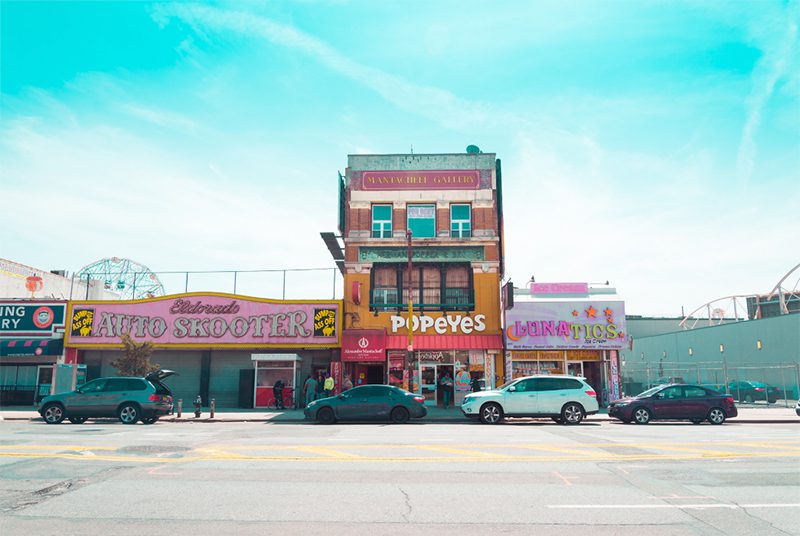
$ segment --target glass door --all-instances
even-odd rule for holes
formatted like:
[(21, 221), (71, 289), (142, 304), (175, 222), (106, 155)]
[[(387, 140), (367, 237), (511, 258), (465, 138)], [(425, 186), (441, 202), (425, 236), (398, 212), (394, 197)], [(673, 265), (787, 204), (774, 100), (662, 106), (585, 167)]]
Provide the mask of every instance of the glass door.
[(425, 404), (435, 406), (437, 402), (436, 394), (437, 394), (436, 390), (438, 378), (437, 375), (437, 365), (423, 365), (421, 367), (421, 393), (425, 400)]
[(35, 402), (39, 402), (43, 398), (50, 395), (53, 378), (53, 365), (45, 365), (43, 366), (38, 366), (36, 395)]
[(573, 376), (584, 377), (583, 361), (567, 361), (567, 374)]

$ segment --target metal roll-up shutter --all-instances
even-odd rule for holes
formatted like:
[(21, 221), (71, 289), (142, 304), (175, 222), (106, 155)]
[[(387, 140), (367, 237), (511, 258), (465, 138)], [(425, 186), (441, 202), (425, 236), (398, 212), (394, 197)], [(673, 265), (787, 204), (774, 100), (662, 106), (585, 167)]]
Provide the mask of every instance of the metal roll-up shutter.
[[(165, 351), (156, 351), (151, 358), (152, 362), (159, 364), (161, 368), (176, 371), (178, 375), (171, 376), (165, 379), (163, 383), (172, 391), (174, 400), (182, 399), (184, 411), (186, 412), (200, 392), (201, 362), (201, 352)], [(208, 406), (208, 401), (203, 399), (203, 405)]]
[(254, 367), (250, 352), (212, 351), (210, 369), (209, 396), (215, 399), (217, 408), (235, 408), (239, 406), (240, 396), (240, 371), (246, 369), (251, 371)]

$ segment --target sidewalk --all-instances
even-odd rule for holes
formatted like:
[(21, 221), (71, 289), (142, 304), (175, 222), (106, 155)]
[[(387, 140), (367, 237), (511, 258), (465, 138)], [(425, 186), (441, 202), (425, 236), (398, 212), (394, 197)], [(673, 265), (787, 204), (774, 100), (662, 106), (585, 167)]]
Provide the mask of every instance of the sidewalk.
[[(281, 411), (258, 409), (221, 409), (216, 411), (214, 419), (211, 419), (207, 408), (204, 408), (201, 418), (195, 418), (193, 412), (184, 412), (179, 420), (175, 414), (160, 418), (160, 422), (190, 423), (195, 422), (255, 422), (300, 423), (305, 422), (303, 410), (287, 410)], [(729, 420), (733, 423), (758, 423), (763, 424), (800, 423), (800, 416), (797, 416), (793, 407), (751, 408), (738, 408), (739, 416)], [(436, 407), (428, 409), (428, 415), (423, 419), (412, 422), (450, 423), (469, 423), (458, 408), (445, 409)], [(0, 421), (24, 421), (41, 420), (40, 414), (28, 407), (0, 408)], [(587, 422), (608, 421), (613, 420), (601, 409), (601, 413), (587, 417)]]

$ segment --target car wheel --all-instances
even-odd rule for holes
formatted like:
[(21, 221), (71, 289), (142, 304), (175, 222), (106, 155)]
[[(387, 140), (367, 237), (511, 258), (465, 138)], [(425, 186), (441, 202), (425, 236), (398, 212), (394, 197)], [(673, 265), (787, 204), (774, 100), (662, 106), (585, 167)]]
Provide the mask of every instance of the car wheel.
[(120, 421), (124, 424), (135, 424), (139, 419), (139, 409), (137, 405), (132, 403), (128, 403), (121, 406), (118, 411), (118, 417)]
[(480, 411), (480, 419), (483, 424), (496, 424), (502, 421), (504, 417), (502, 408), (499, 404), (493, 403), (488, 403), (483, 406)]
[(145, 417), (141, 419), (142, 423), (148, 425), (153, 424), (159, 420), (159, 417), (155, 416), (153, 417)]
[(69, 417), (68, 420), (73, 424), (83, 424), (88, 419), (85, 417)]
[(754, 401), (754, 399), (752, 395), (749, 394), (744, 397), (744, 402), (749, 403), (753, 403)]
[(567, 403), (562, 409), (562, 420), (568, 425), (576, 425), (581, 423), (584, 417), (582, 405), (575, 403)]
[(407, 409), (403, 407), (397, 407), (392, 410), (391, 415), (391, 421), (396, 424), (404, 424), (408, 422), (410, 418), (410, 415)]
[(637, 424), (648, 424), (651, 419), (651, 412), (647, 408), (641, 407), (634, 410), (633, 415), (633, 421)]
[(322, 407), (317, 413), (316, 420), (321, 424), (332, 424), (336, 421), (335, 416), (333, 410), (329, 407)]
[(692, 418), (691, 421), (694, 424), (700, 424), (702, 423), (704, 419), (694, 418)]
[(65, 417), (64, 408), (59, 404), (53, 403), (49, 404), (43, 408), (42, 415), (44, 419), (47, 424), (59, 424), (63, 421)]
[(718, 425), (723, 424), (726, 418), (725, 412), (719, 408), (714, 408), (709, 411), (708, 417), (708, 421), (712, 424)]

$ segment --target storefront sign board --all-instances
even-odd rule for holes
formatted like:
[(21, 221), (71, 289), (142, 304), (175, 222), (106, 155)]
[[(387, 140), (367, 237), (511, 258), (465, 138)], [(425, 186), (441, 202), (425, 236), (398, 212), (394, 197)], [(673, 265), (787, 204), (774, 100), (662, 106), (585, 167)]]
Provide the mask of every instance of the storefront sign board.
[(65, 320), (66, 302), (45, 302), (35, 301), (5, 300), (0, 302), (0, 338), (39, 337), (50, 337), (57, 331), (61, 331), (65, 326)]
[(472, 190), (480, 188), (480, 170), (400, 170), (378, 171), (362, 171), (362, 189), (367, 190)]
[(370, 330), (364, 329), (365, 330), (348, 329), (343, 332), (342, 337), (342, 348), (341, 359), (345, 362), (385, 362), (386, 358), (386, 334), (385, 329)]
[(519, 303), (512, 309), (506, 312), (506, 330), (504, 335), (507, 349), (518, 350), (553, 349), (622, 349), (627, 345), (624, 304), (622, 301), (610, 301), (582, 300), (580, 301), (550, 301)]
[(67, 315), (70, 321), (65, 334), (66, 345), (70, 347), (87, 348), (119, 347), (121, 334), (128, 333), (136, 341), (150, 341), (158, 347), (207, 347), (211, 346), (248, 347), (330, 347), (340, 345), (341, 302), (334, 300), (324, 301), (272, 300), (220, 293), (190, 293), (143, 300), (121, 301), (79, 301), (70, 303)]

